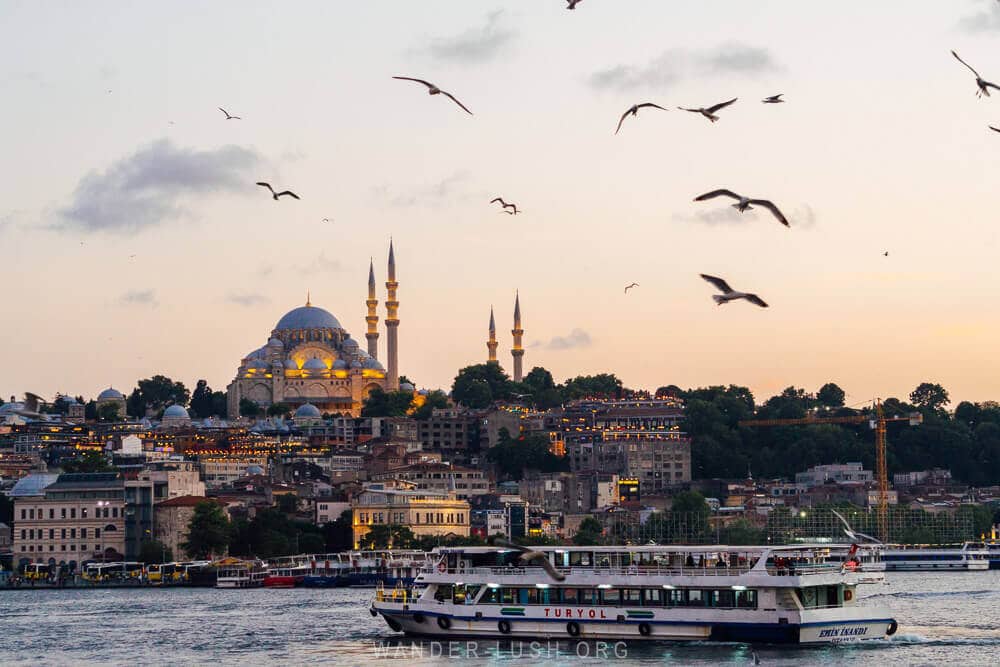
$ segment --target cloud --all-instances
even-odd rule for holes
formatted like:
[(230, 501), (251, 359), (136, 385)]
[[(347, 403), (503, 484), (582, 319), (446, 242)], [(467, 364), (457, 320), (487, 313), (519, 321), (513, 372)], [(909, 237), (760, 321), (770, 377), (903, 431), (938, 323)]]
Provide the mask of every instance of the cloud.
[(261, 304), (267, 303), (270, 301), (267, 297), (260, 294), (250, 293), (243, 293), (231, 292), (224, 299), (229, 303), (248, 307)]
[(589, 79), (591, 85), (596, 88), (623, 91), (641, 88), (665, 89), (685, 78), (713, 75), (753, 76), (781, 69), (766, 48), (732, 42), (707, 50), (670, 49), (642, 66), (621, 64), (592, 74)]
[[(751, 209), (742, 213), (730, 205), (725, 205), (718, 208), (705, 208), (687, 213), (674, 213), (672, 217), (675, 221), (700, 223), (711, 226), (720, 225), (737, 225), (760, 221), (772, 221), (776, 222), (772, 214), (767, 210)], [(801, 229), (810, 229), (816, 226), (816, 216), (814, 210), (807, 204), (803, 204), (793, 210), (782, 209), (789, 221), (792, 228)]]
[(312, 262), (301, 267), (301, 272), (306, 275), (340, 272), (343, 268), (341, 264), (338, 260), (326, 258), (324, 253), (321, 252)]
[(147, 290), (131, 290), (122, 295), (119, 300), (121, 304), (131, 306), (144, 306), (157, 307), (158, 303), (155, 292), (152, 288)]
[(516, 36), (515, 32), (504, 25), (503, 10), (489, 13), (483, 26), (466, 30), (452, 37), (435, 39), (425, 50), (433, 58), (438, 61), (471, 64), (483, 63), (492, 60), (503, 51)]
[(574, 328), (567, 336), (556, 336), (544, 343), (538, 342), (532, 345), (532, 347), (540, 347), (551, 350), (565, 350), (590, 347), (592, 340), (590, 336), (586, 331), (579, 328)]
[(455, 173), (438, 182), (416, 188), (406, 192), (392, 192), (387, 185), (376, 187), (374, 193), (376, 198), (391, 206), (400, 207), (409, 207), (418, 205), (433, 206), (439, 206), (450, 200), (470, 198), (467, 193), (459, 195), (458, 193), (468, 181), (469, 173), (463, 170)]
[(89, 231), (134, 232), (189, 214), (182, 202), (187, 196), (246, 190), (253, 185), (249, 172), (261, 159), (252, 149), (231, 145), (204, 151), (177, 147), (168, 139), (163, 139), (142, 148), (111, 165), (103, 173), (93, 172), (83, 177), (77, 186), (70, 203), (60, 211), (63, 221), (59, 228), (81, 228)]
[(962, 30), (972, 33), (1000, 31), (1000, 4), (995, 0), (984, 0), (980, 3), (983, 7), (983, 10), (966, 16), (959, 20), (959, 26)]

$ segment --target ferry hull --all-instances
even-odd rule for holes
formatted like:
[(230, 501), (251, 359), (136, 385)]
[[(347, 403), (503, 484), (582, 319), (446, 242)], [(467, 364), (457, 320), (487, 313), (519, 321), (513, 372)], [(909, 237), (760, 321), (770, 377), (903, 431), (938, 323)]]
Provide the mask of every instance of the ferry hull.
[[(884, 610), (872, 609), (870, 614), (860, 617), (856, 608), (847, 619), (835, 610), (804, 612), (799, 622), (782, 623), (777, 616), (773, 620), (671, 619), (651, 611), (603, 608), (580, 610), (582, 615), (561, 618), (506, 614), (483, 610), (481, 617), (425, 610), (417, 606), (374, 602), (371, 613), (382, 616), (392, 630), (415, 636), (454, 639), (478, 637), (523, 639), (705, 641), (787, 644), (819, 644), (842, 643), (884, 638), (896, 631), (896, 624)], [(634, 616), (646, 612), (652, 617)]]

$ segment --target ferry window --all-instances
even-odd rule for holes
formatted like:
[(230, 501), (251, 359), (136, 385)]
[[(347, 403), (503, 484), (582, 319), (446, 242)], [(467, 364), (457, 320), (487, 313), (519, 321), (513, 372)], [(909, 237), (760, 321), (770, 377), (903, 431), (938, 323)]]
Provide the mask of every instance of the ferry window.
[(799, 589), (799, 594), (803, 607), (808, 608), (814, 607), (817, 605), (816, 600), (816, 587), (808, 587), (810, 588)]
[(536, 588), (523, 588), (519, 590), (519, 604), (538, 604), (538, 594), (539, 590)]
[(642, 599), (642, 589), (623, 589), (621, 592), (621, 599), (624, 604), (633, 605), (641, 605)]
[(658, 606), (664, 603), (664, 591), (660, 589), (642, 589), (643, 599), (643, 606)]
[(562, 602), (573, 604), (578, 601), (577, 589), (567, 588), (562, 590)]
[(605, 589), (601, 591), (602, 604), (618, 604), (621, 600), (620, 590), (616, 589)]
[(712, 592), (711, 606), (723, 608), (733, 608), (735, 605), (735, 592), (731, 590), (716, 590)]
[(436, 590), (434, 596), (437, 601), (442, 602), (452, 597), (453, 593), (453, 585), (439, 585)]
[(517, 589), (509, 588), (502, 588), (501, 602), (504, 604), (513, 604), (515, 600)]
[(537, 603), (540, 604), (547, 605), (552, 603), (559, 602), (558, 589), (540, 589), (538, 592), (538, 599)]
[(578, 589), (577, 604), (582, 605), (593, 605), (597, 603), (598, 599), (598, 591), (595, 589)]
[(570, 559), (569, 563), (571, 567), (576, 566), (588, 567), (592, 565), (592, 554), (589, 552), (578, 552), (574, 551), (570, 553)]
[(688, 597), (687, 598), (687, 602), (689, 606), (705, 606), (705, 599), (703, 595), (704, 591), (695, 589), (687, 590)]
[(751, 590), (739, 591), (736, 597), (736, 606), (739, 608), (748, 608), (753, 609), (757, 608), (757, 591)]
[(499, 604), (501, 596), (499, 588), (490, 587), (487, 591), (482, 600), (482, 604)]

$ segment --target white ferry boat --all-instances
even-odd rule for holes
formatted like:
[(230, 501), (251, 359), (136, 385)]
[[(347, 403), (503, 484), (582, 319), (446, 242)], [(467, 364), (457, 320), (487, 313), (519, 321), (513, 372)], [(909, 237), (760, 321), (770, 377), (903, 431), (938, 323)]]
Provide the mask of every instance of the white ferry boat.
[(454, 638), (479, 637), (551, 639), (634, 639), (724, 641), (809, 644), (878, 639), (894, 634), (898, 626), (886, 608), (857, 605), (856, 586), (863, 580), (881, 579), (880, 572), (858, 572), (842, 564), (826, 562), (829, 546), (798, 545), (793, 547), (738, 547), (734, 546), (542, 547), (528, 553), (503, 547), (436, 548), (412, 588), (378, 589), (370, 610), (373, 616), (381, 615), (392, 630), (414, 635)]
[(268, 574), (268, 569), (265, 563), (258, 561), (240, 561), (233, 559), (227, 559), (218, 565), (216, 584), (216, 588), (251, 588), (262, 587)]
[(959, 545), (916, 546), (891, 545), (883, 549), (881, 557), (887, 571), (978, 571), (990, 569), (990, 554), (988, 548), (981, 543), (967, 542)]

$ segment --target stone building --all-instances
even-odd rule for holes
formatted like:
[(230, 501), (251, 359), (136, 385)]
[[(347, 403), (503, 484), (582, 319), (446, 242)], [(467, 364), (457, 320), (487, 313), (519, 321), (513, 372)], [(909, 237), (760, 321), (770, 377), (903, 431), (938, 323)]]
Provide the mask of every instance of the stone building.
[(387, 481), (368, 484), (351, 503), (353, 514), (353, 538), (357, 549), (361, 539), (376, 525), (396, 525), (408, 527), (416, 537), (452, 535), (466, 537), (470, 535), (470, 506), (467, 501), (458, 499), (454, 493), (441, 493), (419, 490), (412, 483)]

